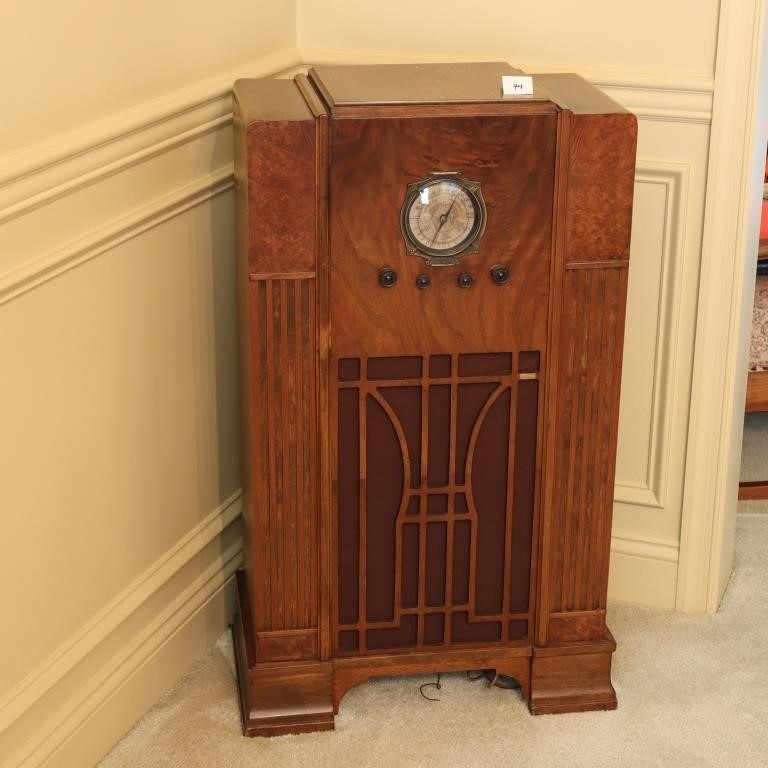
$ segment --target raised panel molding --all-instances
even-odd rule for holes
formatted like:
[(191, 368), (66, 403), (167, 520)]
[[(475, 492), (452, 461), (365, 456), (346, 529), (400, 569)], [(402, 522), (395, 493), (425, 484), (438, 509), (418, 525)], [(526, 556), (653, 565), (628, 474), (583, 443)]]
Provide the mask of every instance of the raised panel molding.
[[(655, 324), (652, 377), (651, 416), (647, 435), (642, 436), (647, 442), (647, 463), (638, 474), (642, 476), (642, 481), (616, 479), (614, 499), (618, 502), (661, 509), (667, 506), (671, 435), (671, 418), (675, 395), (674, 386), (677, 362), (677, 344), (680, 315), (680, 302), (675, 300), (679, 293), (685, 250), (685, 229), (684, 214), (687, 203), (690, 169), (688, 164), (663, 162), (638, 159), (636, 174), (636, 185), (649, 184), (662, 186), (664, 197), (664, 205), (660, 221), (643, 222), (643, 226), (658, 227), (662, 232), (661, 241), (659, 288), (654, 304), (643, 304)], [(637, 439), (636, 435), (622, 435), (620, 422), (619, 439)], [(630, 267), (630, 296), (632, 291), (632, 267)], [(629, 315), (628, 324), (639, 320)], [(631, 348), (627, 347), (625, 353), (631, 353)]]
[[(299, 62), (296, 49), (286, 49), (183, 90), (0, 159), (0, 305), (225, 193), (233, 187), (230, 143), (232, 82), (239, 77), (276, 75)], [(69, 638), (0, 698), (0, 764), (15, 768), (78, 766), (92, 764), (169, 685), (219, 636), (229, 620), (233, 603), (232, 575), (242, 562), (241, 501), (238, 490), (190, 531)]]

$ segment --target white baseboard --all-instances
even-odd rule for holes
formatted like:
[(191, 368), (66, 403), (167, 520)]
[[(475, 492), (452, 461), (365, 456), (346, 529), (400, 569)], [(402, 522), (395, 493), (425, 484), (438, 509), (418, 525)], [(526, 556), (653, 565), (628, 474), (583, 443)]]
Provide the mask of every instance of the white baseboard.
[(673, 612), (675, 608), (679, 551), (679, 541), (670, 538), (650, 535), (642, 532), (614, 529), (612, 534), (608, 594), (609, 599)]
[[(48, 765), (58, 768), (81, 768), (96, 761), (226, 628), (231, 618), (232, 601), (225, 600), (225, 587), (242, 561), (242, 543), (239, 523), (240, 497), (236, 494), (202, 521), (112, 601), (80, 631), (9, 692), (0, 703), (0, 764), (13, 768), (35, 768)], [(132, 691), (130, 696), (122, 696), (124, 686)], [(120, 693), (120, 705), (113, 703)], [(63, 757), (70, 753), (78, 759)]]
[(93, 765), (110, 750), (180, 677), (189, 669), (223, 632), (222, 617), (232, 615), (235, 597), (234, 581), (230, 576), (168, 640), (158, 647), (117, 687), (112, 689), (96, 709), (71, 732), (49, 756), (39, 763), (23, 763), (23, 767), (40, 765), (44, 768), (82, 768)]

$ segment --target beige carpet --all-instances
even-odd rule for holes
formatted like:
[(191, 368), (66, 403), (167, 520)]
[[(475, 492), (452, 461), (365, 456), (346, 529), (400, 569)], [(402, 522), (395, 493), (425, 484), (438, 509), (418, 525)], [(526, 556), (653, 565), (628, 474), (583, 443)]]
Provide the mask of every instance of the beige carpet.
[(745, 414), (740, 480), (757, 480), (768, 479), (768, 413), (758, 412)]
[[(758, 412), (746, 414), (744, 426), (741, 471), (740, 472), (740, 481), (763, 481), (768, 480), (768, 413)], [(768, 500), (755, 500), (741, 503), (740, 508), (744, 511), (768, 513)]]
[(720, 613), (706, 617), (687, 617), (614, 604), (610, 607), (609, 622), (618, 642), (613, 675), (620, 708), (613, 712), (531, 717), (516, 691), (490, 689), (459, 674), (446, 675), (438, 703), (420, 697), (418, 685), (434, 677), (389, 679), (372, 682), (352, 690), (342, 701), (335, 732), (268, 739), (246, 739), (241, 736), (229, 635), (225, 635), (100, 763), (101, 768), (282, 768), (286, 766), (424, 768), (601, 768), (666, 766), (672, 768), (768, 768), (768, 515), (748, 512), (739, 515), (736, 567)]

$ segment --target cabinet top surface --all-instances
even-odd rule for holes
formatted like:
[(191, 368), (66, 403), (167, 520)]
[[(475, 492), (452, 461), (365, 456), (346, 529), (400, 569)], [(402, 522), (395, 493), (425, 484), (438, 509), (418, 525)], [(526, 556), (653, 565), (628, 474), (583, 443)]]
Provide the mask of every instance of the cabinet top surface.
[(481, 62), (476, 63), (371, 65), (322, 65), (311, 68), (307, 76), (299, 75), (293, 80), (265, 78), (239, 80), (234, 84), (235, 110), (244, 125), (267, 121), (311, 121), (328, 110), (332, 116), (362, 115), (361, 110), (396, 108), (432, 109), (434, 105), (446, 105), (471, 112), (474, 107), (516, 112), (520, 109), (537, 112), (565, 109), (577, 114), (604, 114), (627, 113), (624, 109), (599, 89), (575, 74), (541, 74), (533, 76), (533, 96), (502, 96), (501, 75), (526, 74), (505, 62)]
[[(351, 66), (320, 65), (309, 70), (309, 78), (331, 108), (347, 106), (412, 104), (424, 104), (510, 102), (511, 98), (502, 96), (501, 75), (520, 75), (525, 73), (505, 62), (479, 62), (472, 63), (371, 65)], [(551, 96), (534, 88), (534, 96), (518, 97), (513, 101), (549, 101)]]

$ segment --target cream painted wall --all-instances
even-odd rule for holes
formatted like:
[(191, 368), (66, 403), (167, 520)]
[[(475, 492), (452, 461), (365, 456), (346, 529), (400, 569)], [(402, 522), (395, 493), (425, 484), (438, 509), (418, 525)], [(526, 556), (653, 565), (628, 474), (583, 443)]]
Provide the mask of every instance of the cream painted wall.
[(230, 86), (237, 77), (270, 75), (297, 64), (294, 3), (235, 0), (180, 5), (173, 2), (33, 2), (0, 4), (0, 105), (0, 389), (0, 612), (5, 630), (0, 665), (0, 765), (16, 768), (44, 765), (79, 768), (93, 764), (226, 628), (232, 612), (231, 576), (241, 561), (239, 454)]
[(713, 105), (719, 0), (626, 4), (597, 0), (546, 0), (535, 5), (488, 0), (473, 7), (436, 2), (367, 4), (313, 0), (229, 0), (179, 5), (169, 2), (45, 4), (37, 0), (0, 6), (0, 100), (5, 118), (0, 123), (0, 474), (0, 547), (0, 613), (9, 624), (0, 658), (0, 764), (16, 768), (90, 766), (225, 628), (231, 611), (230, 576), (240, 563), (236, 373), (232, 259), (231, 83), (239, 76), (264, 76), (315, 62), (503, 58), (531, 71), (579, 71), (640, 116), (635, 217), (610, 591), (613, 597), (672, 608), (677, 605), (689, 405)]
[(6, 690), (52, 648), (62, 644), (127, 585), (239, 488), (235, 319), (231, 298), (234, 289), (231, 193), (226, 193), (137, 237), (0, 307), (0, 357), (5, 360), (0, 415), (4, 435), (0, 447), (0, 482), (8, 514), (4, 517), (0, 579), (3, 584), (15, 583), (23, 573), (23, 587), (1, 609), (7, 631), (25, 641), (4, 646), (0, 677), (0, 690)]
[(170, 92), (193, 85), (274, 51), (282, 51), (295, 45), (295, 2), (258, 0), (198, 0), (181, 4), (170, 0), (140, 0), (115, 2), (23, 0), (0, 3), (0, 97), (4, 118), (0, 122), (0, 155), (61, 134), (155, 98), (167, 98)]
[(361, 3), (354, 0), (301, 0), (298, 21), (298, 44), (305, 51), (405, 52), (442, 59), (448, 57), (499, 58), (513, 62), (550, 62), (568, 66), (569, 72), (604, 67), (614, 70), (657, 73), (663, 78), (673, 72), (712, 76), (716, 36), (718, 3), (714, 0), (682, 0), (672, 3), (656, 0), (639, 3), (613, 2), (609, 0), (583, 0), (579, 2), (556, 0), (534, 3), (504, 0), (484, 0), (480, 3), (410, 2), (406, 0), (394, 0), (384, 3)]

